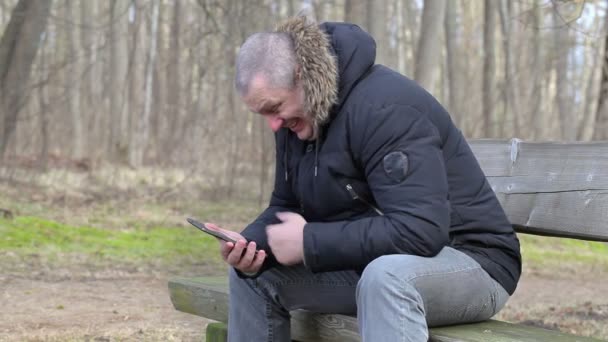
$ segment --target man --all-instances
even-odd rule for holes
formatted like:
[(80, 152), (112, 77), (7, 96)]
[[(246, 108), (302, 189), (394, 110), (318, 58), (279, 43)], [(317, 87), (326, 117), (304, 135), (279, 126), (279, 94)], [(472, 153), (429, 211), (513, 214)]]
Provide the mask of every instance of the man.
[(279, 26), (276, 31), (252, 35), (241, 47), (237, 61), (236, 88), (249, 109), (265, 118), (276, 137), (276, 180), (269, 207), (241, 233), (221, 230), (238, 240), (237, 244), (221, 242), (221, 253), (231, 267), (230, 282), (229, 341), (290, 341), (289, 310), (300, 309), (330, 313), (356, 314), (362, 339), (366, 341), (427, 341), (428, 327), (486, 320), (499, 311), (514, 291), (522, 269), (518, 239), (461, 132), (454, 126), (448, 114), (432, 96), (411, 80), (381, 65), (375, 65), (375, 41), (356, 25), (341, 23), (310, 24), (303, 18), (293, 18)]

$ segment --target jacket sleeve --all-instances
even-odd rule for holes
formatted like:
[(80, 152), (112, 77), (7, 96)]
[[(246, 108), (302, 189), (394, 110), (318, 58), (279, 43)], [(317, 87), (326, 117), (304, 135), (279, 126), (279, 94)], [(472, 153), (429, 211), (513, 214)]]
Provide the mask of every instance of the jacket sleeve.
[[(377, 205), (384, 215), (364, 218), (357, 220), (306, 224), (304, 231), (305, 264), (314, 272), (348, 269), (360, 270), (377, 257), (389, 254), (409, 254), (423, 256), (434, 256), (448, 243), (449, 227), (448, 183), (441, 147), (441, 140), (438, 130), (428, 117), (413, 107), (401, 105), (385, 107), (353, 124), (351, 128), (351, 148), (354, 160), (360, 164)], [(392, 155), (401, 158), (401, 169), (396, 171), (390, 161)], [(395, 172), (403, 172), (403, 177), (395, 177)]]
[[(266, 228), (267, 225), (281, 223), (276, 217), (276, 212), (283, 212), (287, 211), (294, 212), (298, 212), (298, 203), (292, 191), (285, 172), (286, 168), (284, 154), (286, 146), (285, 132), (282, 130), (275, 134), (276, 151), (275, 182), (269, 205), (255, 220), (244, 229), (241, 233), (248, 241), (255, 241), (258, 249), (262, 249), (267, 253), (267, 257), (260, 271), (255, 275), (248, 276), (256, 276), (271, 267), (278, 264), (277, 260), (272, 253), (267, 241)], [(237, 272), (239, 275), (244, 276), (241, 272)]]

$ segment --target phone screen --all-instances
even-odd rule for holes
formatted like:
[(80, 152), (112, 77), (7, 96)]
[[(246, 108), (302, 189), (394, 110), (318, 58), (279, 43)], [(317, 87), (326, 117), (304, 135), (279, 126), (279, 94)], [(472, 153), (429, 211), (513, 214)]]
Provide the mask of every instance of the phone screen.
[(208, 228), (202, 223), (198, 221), (191, 218), (187, 218), (187, 221), (193, 225), (200, 230), (224, 241), (229, 242), (236, 243), (236, 240), (233, 239), (222, 233)]

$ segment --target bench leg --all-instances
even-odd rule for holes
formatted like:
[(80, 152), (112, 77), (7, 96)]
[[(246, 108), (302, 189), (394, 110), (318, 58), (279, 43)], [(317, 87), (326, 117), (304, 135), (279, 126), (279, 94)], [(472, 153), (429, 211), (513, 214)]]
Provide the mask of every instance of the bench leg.
[[(225, 323), (217, 322), (215, 323), (208, 323), (206, 330), (206, 342), (227, 342), (227, 326)], [(293, 340), (293, 342), (298, 342), (294, 340)]]
[(227, 342), (227, 324), (219, 322), (217, 323), (208, 323), (206, 330), (206, 342)]

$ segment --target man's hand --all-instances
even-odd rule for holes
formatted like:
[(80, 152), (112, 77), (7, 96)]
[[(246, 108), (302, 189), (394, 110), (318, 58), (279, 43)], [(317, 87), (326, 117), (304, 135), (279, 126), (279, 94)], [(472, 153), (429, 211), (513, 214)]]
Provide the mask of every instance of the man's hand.
[(306, 221), (301, 215), (289, 212), (280, 212), (275, 215), (283, 223), (267, 226), (266, 230), (268, 238), (269, 245), (274, 255), (278, 262), (284, 265), (294, 265), (300, 263), (304, 260), (303, 253), (303, 232)]
[(239, 233), (221, 228), (211, 223), (204, 223), (209, 228), (221, 232), (233, 239), (237, 241), (236, 243), (228, 242), (218, 239), (221, 246), (220, 250), (223, 258), (228, 264), (244, 273), (253, 274), (257, 273), (260, 269), (267, 255), (264, 250), (261, 250), (256, 253), (256, 244), (253, 240), (247, 244), (246, 239)]

